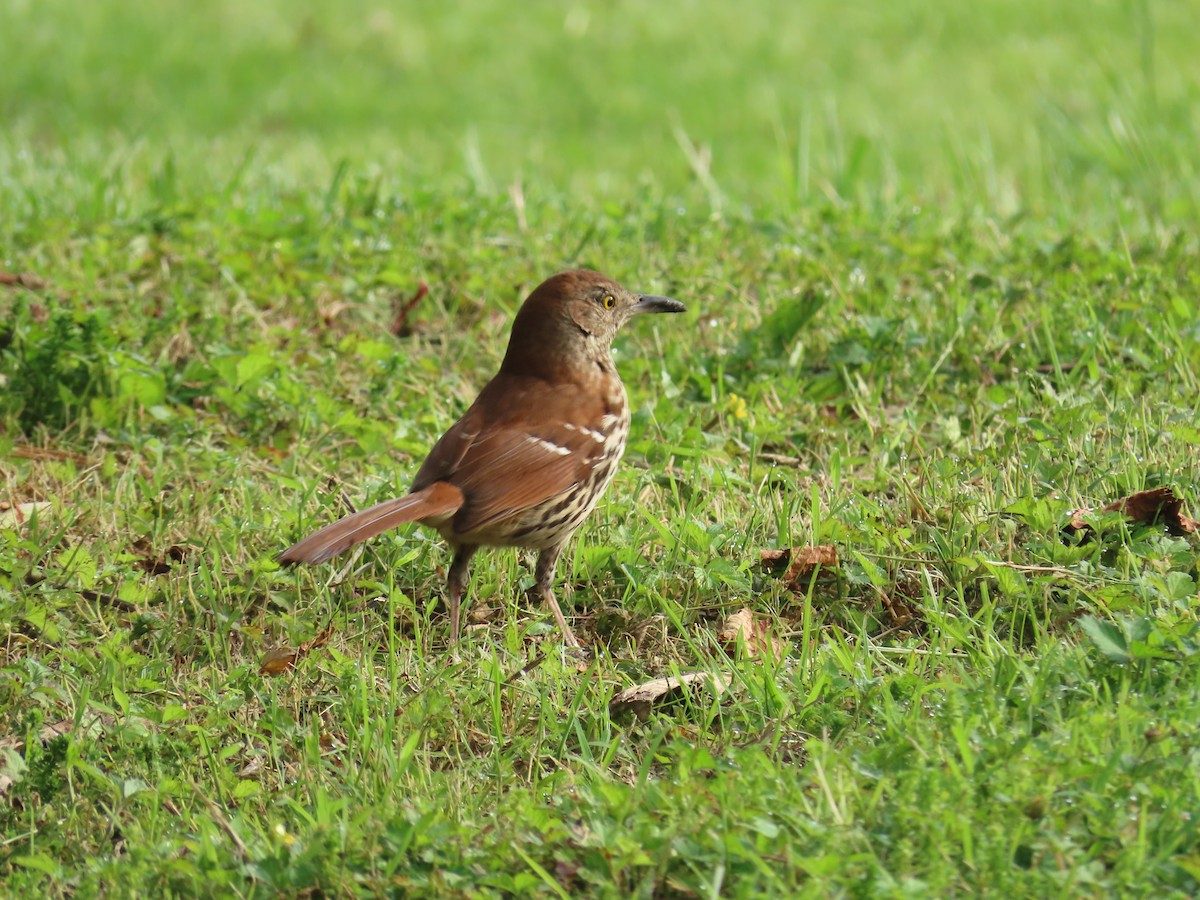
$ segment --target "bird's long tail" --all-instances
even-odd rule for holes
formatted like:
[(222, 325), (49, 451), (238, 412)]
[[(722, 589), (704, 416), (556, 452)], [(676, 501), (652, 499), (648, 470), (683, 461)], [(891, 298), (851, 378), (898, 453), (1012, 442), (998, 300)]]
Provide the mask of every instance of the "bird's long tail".
[(446, 482), (438, 481), (419, 491), (382, 502), (364, 510), (350, 514), (310, 535), (279, 554), (277, 559), (284, 564), (307, 563), (322, 563), (383, 532), (406, 523), (455, 513), (463, 504), (464, 498), (461, 490)]

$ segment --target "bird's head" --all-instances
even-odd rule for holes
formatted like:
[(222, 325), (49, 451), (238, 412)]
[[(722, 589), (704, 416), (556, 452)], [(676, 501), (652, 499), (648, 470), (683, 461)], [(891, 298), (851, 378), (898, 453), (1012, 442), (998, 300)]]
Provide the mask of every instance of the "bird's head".
[(516, 317), (502, 371), (540, 376), (542, 367), (611, 362), (610, 348), (617, 331), (627, 320), (644, 313), (684, 312), (686, 307), (674, 298), (633, 293), (601, 273), (580, 269), (558, 273), (540, 284), (525, 301)]

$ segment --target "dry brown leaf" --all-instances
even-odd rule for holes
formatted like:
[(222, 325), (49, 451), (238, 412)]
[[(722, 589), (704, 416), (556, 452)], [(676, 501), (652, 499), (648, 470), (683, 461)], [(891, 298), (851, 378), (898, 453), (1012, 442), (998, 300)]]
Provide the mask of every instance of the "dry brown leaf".
[(294, 668), (296, 664), (314, 650), (327, 644), (334, 631), (331, 623), (313, 638), (303, 643), (297, 648), (276, 648), (268, 651), (264, 654), (259, 671), (260, 675), (274, 676), (282, 674)]
[(881, 597), (885, 623), (889, 629), (904, 629), (919, 621), (920, 617), (919, 611), (908, 599), (896, 594), (886, 594)]
[(182, 562), (191, 548), (176, 544), (168, 547), (160, 554), (153, 554), (150, 542), (143, 537), (134, 542), (131, 548), (135, 554), (141, 557), (136, 564), (148, 574), (155, 576), (167, 574), (173, 571), (172, 563)]
[[(1104, 506), (1099, 512), (1122, 512), (1131, 523), (1149, 525), (1159, 521), (1172, 534), (1179, 536), (1196, 532), (1200, 524), (1185, 513), (1182, 508), (1182, 500), (1176, 497), (1172, 488), (1164, 487), (1135, 493)], [(1086, 517), (1094, 513), (1093, 509), (1081, 508), (1072, 512), (1069, 522), (1064, 528), (1068, 533), (1093, 531), (1091, 525), (1086, 522)]]
[(303, 643), (299, 649), (300, 656), (306, 655), (313, 650), (324, 646), (328, 643), (334, 632), (333, 624), (329, 624), (318, 634), (308, 641)]
[(319, 745), (322, 751), (327, 754), (336, 752), (346, 746), (346, 742), (343, 735), (322, 731), (319, 736)]
[(73, 719), (64, 719), (55, 723), (45, 724), (39, 729), (38, 736), (40, 742), (44, 744), (48, 743), (59, 737), (71, 734), (74, 730), (75, 724)]
[(816, 569), (836, 570), (839, 566), (838, 554), (835, 546), (831, 544), (793, 549), (790, 564), (784, 576), (785, 582), (794, 590), (805, 591), (812, 574)]
[(686, 689), (693, 689), (705, 685), (718, 696), (728, 688), (727, 676), (708, 672), (693, 672), (677, 676), (671, 676), (655, 679), (626, 689), (617, 694), (609, 703), (610, 716), (629, 711), (642, 720), (647, 718), (654, 703)]
[(768, 549), (760, 551), (760, 563), (765, 568), (773, 570), (780, 569), (786, 566), (790, 560), (791, 553), (791, 549)]
[(259, 671), (259, 675), (272, 676), (280, 675), (294, 668), (298, 658), (298, 652), (289, 648), (278, 648), (267, 651), (263, 656)]
[(36, 516), (40, 517), (50, 512), (53, 503), (47, 502), (31, 502), (12, 504), (0, 500), (0, 528), (24, 525), (31, 517)]
[(39, 290), (46, 287), (46, 282), (33, 273), (29, 272), (20, 273), (0, 272), (0, 285), (12, 287), (23, 287), (32, 290)]
[(471, 606), (467, 613), (467, 617), (471, 623), (484, 624), (493, 622), (502, 611), (501, 607), (490, 605), (486, 603), (481, 603)]
[(770, 621), (761, 616), (756, 616), (749, 608), (744, 608), (728, 616), (717, 638), (725, 651), (731, 655), (735, 653), (739, 643), (744, 643), (747, 657), (759, 661), (765, 658), (776, 660), (782, 657), (786, 645), (775, 633)]
[(840, 566), (836, 547), (831, 544), (817, 546), (761, 550), (759, 554), (761, 567), (771, 571), (786, 570), (783, 576), (785, 583), (794, 591), (806, 591), (811, 574), (817, 569), (834, 570)]

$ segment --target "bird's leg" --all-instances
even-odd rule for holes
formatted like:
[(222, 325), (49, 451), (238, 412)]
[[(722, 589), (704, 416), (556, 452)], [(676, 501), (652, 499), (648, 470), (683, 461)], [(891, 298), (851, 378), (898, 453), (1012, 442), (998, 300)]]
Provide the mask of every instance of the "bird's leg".
[(546, 548), (540, 552), (535, 568), (536, 590), (543, 602), (549, 606), (562, 633), (566, 646), (579, 649), (580, 645), (567, 622), (554, 596), (553, 587), (557, 562), (565, 546), (565, 541)]
[(467, 584), (469, 573), (469, 562), (479, 545), (463, 545), (456, 548), (454, 557), (447, 575), (447, 602), (449, 607), (451, 622), (452, 646), (457, 646), (460, 638), (461, 618), (460, 619), (461, 601)]

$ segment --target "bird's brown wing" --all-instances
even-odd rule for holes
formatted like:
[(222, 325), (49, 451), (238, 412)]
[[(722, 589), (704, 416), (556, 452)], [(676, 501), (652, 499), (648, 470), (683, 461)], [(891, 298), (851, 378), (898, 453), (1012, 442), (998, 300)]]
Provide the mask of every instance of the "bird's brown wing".
[(552, 388), (544, 382), (519, 380), (500, 375), (487, 386), (473, 406), (436, 444), (413, 482), (414, 492), (443, 479), (459, 489), (466, 500), (454, 519), (455, 532), (467, 534), (542, 503), (586, 479), (603, 454), (603, 442), (596, 439), (596, 424), (604, 412), (581, 402), (569, 386)]

